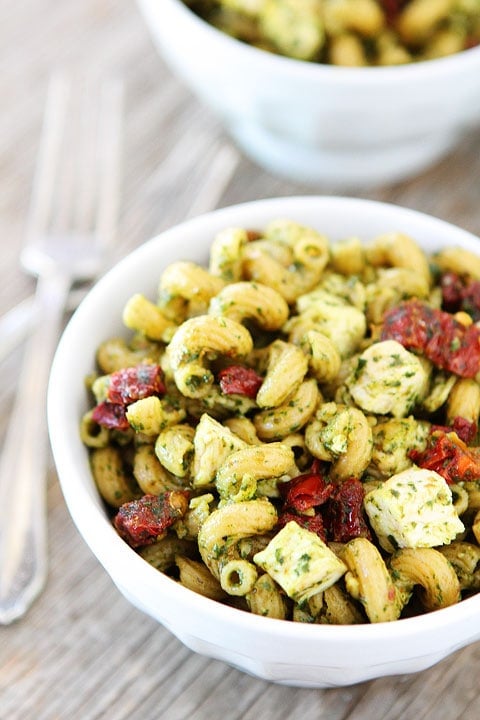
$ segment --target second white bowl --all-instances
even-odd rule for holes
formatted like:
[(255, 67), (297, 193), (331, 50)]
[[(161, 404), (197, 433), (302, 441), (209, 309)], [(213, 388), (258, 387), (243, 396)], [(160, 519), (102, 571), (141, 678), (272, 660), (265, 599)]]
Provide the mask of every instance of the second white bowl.
[(229, 133), (249, 156), (268, 170), (294, 180), (309, 183), (328, 183), (331, 188), (364, 188), (411, 177), (450, 151), (468, 128), (480, 124), (480, 47), (437, 60), (392, 67), (348, 68), (294, 60), (251, 47), (219, 31), (199, 18), (179, 0), (137, 0), (155, 44), (171, 67), (204, 102), (220, 117)]

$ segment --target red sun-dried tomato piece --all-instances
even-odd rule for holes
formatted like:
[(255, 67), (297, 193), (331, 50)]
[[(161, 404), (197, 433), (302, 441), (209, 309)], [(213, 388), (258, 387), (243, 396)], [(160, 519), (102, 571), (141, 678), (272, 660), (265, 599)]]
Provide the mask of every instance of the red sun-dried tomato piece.
[(123, 431), (127, 430), (130, 426), (126, 416), (126, 410), (124, 405), (105, 401), (105, 402), (100, 403), (92, 410), (92, 419), (101, 426), (111, 429), (115, 429)]
[(408, 349), (412, 350), (423, 351), (437, 330), (437, 320), (434, 309), (419, 301), (413, 300), (400, 303), (384, 314), (381, 340), (395, 340)]
[(304, 515), (286, 511), (280, 514), (277, 525), (281, 528), (285, 526), (289, 521), (294, 521), (303, 528), (312, 532), (319, 536), (326, 543), (326, 533), (322, 516), (320, 513), (313, 515)]
[(380, 3), (384, 10), (386, 18), (388, 23), (393, 23), (402, 10), (403, 5), (405, 5), (405, 0), (380, 0)]
[(464, 481), (472, 481), (480, 478), (480, 455), (475, 449), (467, 447), (455, 432), (446, 433), (440, 430), (435, 430), (430, 437), (426, 449), (422, 451), (412, 450), (408, 453), (411, 460), (420, 467), (435, 471), (443, 477), (448, 484)]
[(166, 492), (158, 496), (151, 494), (145, 495), (139, 499), (125, 503), (119, 509), (113, 521), (115, 527), (120, 536), (133, 548), (154, 543), (174, 522), (185, 514), (188, 508), (189, 492), (185, 490), (175, 490)]
[(142, 363), (136, 366), (122, 369), (114, 372), (110, 375), (107, 395), (108, 402), (126, 405), (149, 396), (154, 395), (164, 394), (166, 390), (163, 380), (163, 371), (159, 365)]
[(480, 281), (476, 280), (470, 280), (463, 289), (462, 294), (461, 308), (460, 309), (468, 313), (472, 318), (473, 322), (480, 320)]
[(468, 445), (473, 441), (477, 434), (478, 428), (477, 423), (470, 421), (463, 417), (457, 416), (454, 420), (452, 424), (452, 429), (463, 442)]
[(461, 309), (462, 300), (462, 296), (464, 285), (459, 275), (456, 273), (448, 271), (442, 274), (439, 284), (442, 292), (442, 309), (453, 314)]
[(443, 274), (440, 281), (440, 285), (442, 292), (442, 308), (449, 312), (453, 312), (463, 311), (469, 314), (474, 322), (480, 321), (480, 281), (467, 276), (462, 276), (450, 271)]
[(232, 365), (221, 370), (218, 374), (218, 379), (221, 389), (224, 394), (240, 394), (251, 398), (255, 398), (259, 389), (263, 382), (263, 377), (258, 374), (254, 369), (239, 365)]
[(461, 377), (472, 378), (480, 371), (480, 330), (474, 324), (466, 327), (445, 313), (441, 320), (439, 329), (436, 335), (428, 344), (425, 350), (425, 355), (440, 368), (445, 369)]
[(346, 542), (357, 537), (363, 537), (371, 539), (371, 534), (365, 520), (363, 508), (364, 488), (359, 479), (351, 477), (338, 484), (323, 513), (325, 524), (328, 531), (329, 539), (336, 542)]
[(278, 485), (280, 493), (284, 501), (284, 507), (292, 509), (301, 512), (323, 504), (331, 496), (334, 487), (331, 483), (327, 484), (324, 479), (320, 474), (306, 473)]
[(462, 377), (474, 377), (480, 370), (480, 329), (474, 325), (464, 326), (448, 313), (431, 307), (417, 300), (410, 300), (401, 303), (385, 313), (381, 336), (381, 340), (396, 340), (407, 349), (422, 353), (438, 367)]
[(435, 424), (431, 426), (430, 431), (431, 434), (440, 432), (447, 433), (447, 434), (453, 432), (467, 445), (471, 444), (476, 436), (478, 428), (476, 423), (468, 420), (459, 416), (457, 416), (451, 425), (447, 426)]

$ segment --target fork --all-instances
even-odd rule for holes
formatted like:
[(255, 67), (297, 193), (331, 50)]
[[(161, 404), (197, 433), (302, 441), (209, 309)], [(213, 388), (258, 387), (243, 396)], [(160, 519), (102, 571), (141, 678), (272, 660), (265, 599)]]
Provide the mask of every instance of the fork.
[(0, 462), (0, 623), (9, 624), (23, 615), (44, 587), (47, 575), (47, 535), (46, 482), (49, 460), (46, 414), (46, 393), (51, 362), (60, 333), (69, 292), (75, 282), (92, 278), (102, 271), (106, 251), (114, 235), (117, 212), (122, 100), (122, 88), (119, 81), (105, 82), (97, 101), (97, 86), (86, 82), (81, 93), (69, 75), (57, 73), (52, 78), (49, 86), (26, 239), (20, 258), (23, 268), (37, 277), (33, 314), (34, 319), (19, 375), (17, 395), (9, 421)]

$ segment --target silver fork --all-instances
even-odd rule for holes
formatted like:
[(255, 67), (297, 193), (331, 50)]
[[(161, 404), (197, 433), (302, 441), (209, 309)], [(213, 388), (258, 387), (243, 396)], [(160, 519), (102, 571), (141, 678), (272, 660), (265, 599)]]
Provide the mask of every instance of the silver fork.
[(86, 83), (81, 92), (69, 75), (57, 74), (52, 78), (49, 88), (26, 240), (21, 256), (23, 268), (38, 277), (34, 305), (34, 325), (31, 331), (19, 376), (16, 400), (10, 417), (0, 462), (0, 623), (7, 624), (22, 616), (43, 588), (47, 574), (46, 479), (49, 461), (46, 415), (46, 391), (51, 362), (61, 329), (68, 295), (74, 282), (96, 276), (102, 270), (106, 250), (114, 235), (118, 205), (119, 153), (120, 149), (122, 90), (119, 81), (110, 81), (102, 86), (99, 101), (97, 95), (97, 86)]

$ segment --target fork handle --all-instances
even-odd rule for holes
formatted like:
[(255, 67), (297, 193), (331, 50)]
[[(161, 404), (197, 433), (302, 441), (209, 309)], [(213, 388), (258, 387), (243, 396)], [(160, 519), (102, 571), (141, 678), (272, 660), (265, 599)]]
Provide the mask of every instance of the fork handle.
[(48, 438), (46, 414), (46, 398), (48, 379), (52, 358), (60, 333), (65, 305), (72, 280), (60, 272), (38, 278), (35, 302), (36, 322), (26, 346), (15, 402), (9, 421), (0, 463), (0, 623), (7, 624), (23, 615), (44, 586), (47, 569), (46, 479), (48, 466)]

